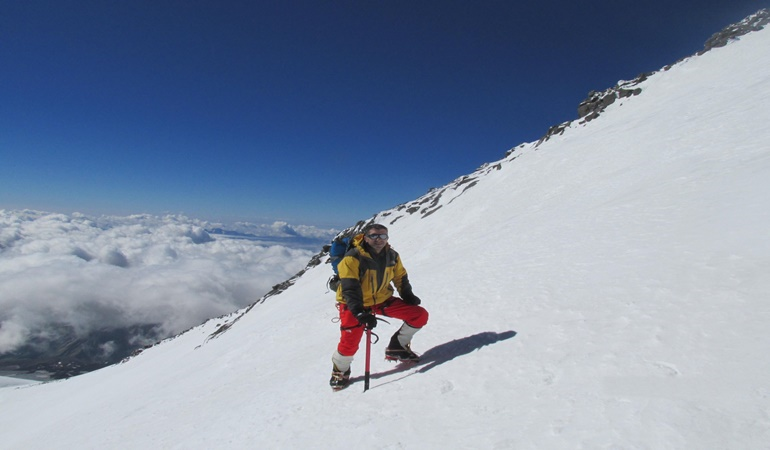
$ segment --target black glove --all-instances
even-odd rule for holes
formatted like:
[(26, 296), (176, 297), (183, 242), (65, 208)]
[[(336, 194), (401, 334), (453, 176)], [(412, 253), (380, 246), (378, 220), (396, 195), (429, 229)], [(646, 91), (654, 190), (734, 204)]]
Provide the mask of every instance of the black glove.
[(375, 328), (377, 324), (377, 320), (375, 315), (368, 311), (364, 311), (354, 315), (357, 320), (366, 328), (371, 330), (371, 329)]
[(411, 292), (407, 292), (403, 294), (402, 295), (402, 300), (406, 303), (410, 305), (419, 305), (422, 303), (421, 302), (420, 298), (415, 295)]

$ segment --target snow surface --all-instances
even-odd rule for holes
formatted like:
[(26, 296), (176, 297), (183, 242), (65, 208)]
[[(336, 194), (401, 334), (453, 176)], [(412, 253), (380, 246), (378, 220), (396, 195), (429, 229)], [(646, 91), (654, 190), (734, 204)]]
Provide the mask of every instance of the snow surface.
[[(330, 359), (338, 338), (333, 296), (324, 286), (331, 269), (325, 263), (309, 270), (285, 292), (225, 318), (211, 321), (123, 363), (64, 381), (0, 389), (0, 447), (7, 449), (93, 448), (162, 449), (218, 448), (539, 449), (770, 449), (770, 274), (770, 28), (656, 73), (640, 85), (643, 94), (613, 103), (599, 118), (585, 124), (575, 123), (543, 144), (523, 144), (497, 165), (485, 167), (475, 187), (440, 198), (442, 208), (426, 217), (398, 210), (383, 212), (377, 219), (390, 223), (391, 244), (401, 253), (416, 292), (432, 315), (429, 324), (416, 336), (412, 347), (423, 354), (423, 363), (412, 367), (394, 366), (381, 358), (385, 343), (398, 324), (378, 326), (381, 341), (374, 345), (372, 389), (362, 393), (363, 352), (353, 364), (354, 385), (335, 394), (328, 387)], [(211, 335), (225, 322), (232, 326), (212, 339)]]
[(4, 376), (0, 375), (0, 388), (23, 385), (34, 384), (38, 383), (38, 381), (31, 379), (26, 379), (15, 377), (8, 376)]

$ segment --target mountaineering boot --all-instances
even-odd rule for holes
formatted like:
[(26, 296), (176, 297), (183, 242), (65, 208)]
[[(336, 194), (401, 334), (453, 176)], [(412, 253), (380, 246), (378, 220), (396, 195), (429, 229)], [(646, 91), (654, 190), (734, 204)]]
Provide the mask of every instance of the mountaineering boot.
[(392, 336), (389, 344), (385, 351), (385, 359), (389, 361), (398, 361), (419, 362), (419, 356), (411, 351), (410, 344), (412, 337), (420, 329), (408, 326), (405, 322), (400, 329)]
[(346, 388), (350, 383), (350, 376), (351, 372), (350, 367), (354, 356), (346, 356), (341, 354), (336, 350), (332, 356), (333, 367), (330, 384), (333, 390), (337, 391)]
[(397, 347), (389, 346), (385, 351), (385, 359), (389, 361), (408, 362), (419, 362), (419, 356), (411, 351), (409, 344), (405, 347)]
[(351, 371), (349, 367), (345, 372), (340, 370), (335, 366), (333, 366), (330, 382), (332, 389), (336, 391), (341, 390), (349, 386), (350, 382), (350, 377)]

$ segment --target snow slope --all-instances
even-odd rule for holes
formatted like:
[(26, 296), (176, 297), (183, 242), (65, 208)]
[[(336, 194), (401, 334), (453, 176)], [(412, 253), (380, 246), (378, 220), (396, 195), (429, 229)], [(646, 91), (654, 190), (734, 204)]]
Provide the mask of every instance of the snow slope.
[[(770, 233), (770, 28), (656, 73), (641, 84), (642, 94), (614, 103), (596, 119), (584, 124), (574, 123), (541, 145), (524, 144), (496, 164), (479, 169), (472, 188), (457, 183), (444, 190), (431, 215), (407, 214), (403, 208), (381, 213), (376, 219), (390, 224), (391, 244), (401, 253), (416, 291), (431, 314), (430, 324), (416, 336), (413, 347), (424, 356), (416, 367), (394, 366), (381, 359), (385, 343), (398, 324), (378, 326), (382, 341), (374, 346), (372, 389), (362, 394), (363, 352), (353, 364), (354, 386), (333, 394), (327, 384), (337, 333), (333, 295), (324, 288), (330, 269), (326, 264), (311, 268), (285, 291), (234, 315), (209, 322), (123, 363), (61, 382), (0, 389), (2, 449), (95, 448), (157, 449), (242, 448), (570, 449), (574, 448), (707, 449), (770, 449), (770, 332)], [(227, 322), (231, 327), (211, 338), (212, 333)]]

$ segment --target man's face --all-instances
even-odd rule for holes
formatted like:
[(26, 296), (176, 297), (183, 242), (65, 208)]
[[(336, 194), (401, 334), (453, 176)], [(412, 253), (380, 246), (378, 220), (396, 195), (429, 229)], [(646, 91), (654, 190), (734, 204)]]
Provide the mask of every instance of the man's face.
[(365, 239), (366, 243), (376, 251), (376, 253), (380, 253), (384, 249), (387, 244), (388, 238), (387, 229), (374, 228), (368, 231), (365, 235)]

